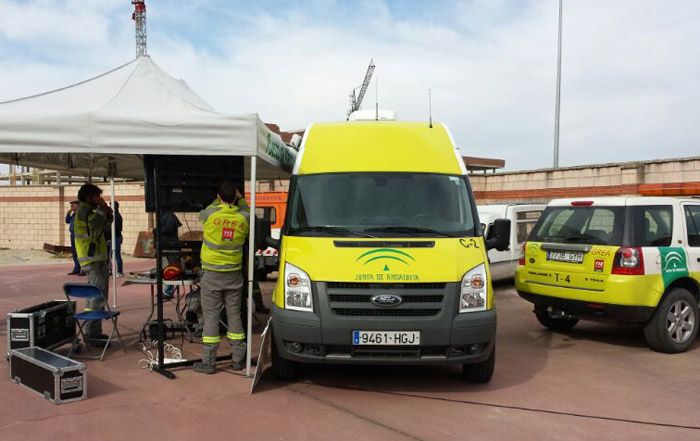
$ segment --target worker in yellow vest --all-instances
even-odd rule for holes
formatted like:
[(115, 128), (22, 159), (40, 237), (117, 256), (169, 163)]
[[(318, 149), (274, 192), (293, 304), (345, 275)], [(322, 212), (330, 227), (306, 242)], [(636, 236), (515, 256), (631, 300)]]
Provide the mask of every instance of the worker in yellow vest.
[[(77, 210), (74, 221), (75, 244), (76, 252), (81, 271), (86, 273), (88, 282), (101, 288), (104, 294), (104, 299), (92, 299), (88, 301), (85, 310), (103, 310), (106, 299), (108, 295), (109, 275), (107, 244), (107, 237), (110, 233), (111, 224), (113, 220), (113, 212), (102, 197), (102, 189), (90, 183), (86, 183), (79, 188), (78, 199), (80, 204)], [(85, 329), (87, 344), (99, 344), (108, 338), (102, 334), (101, 320), (87, 322)]]
[(203, 354), (202, 361), (194, 364), (193, 369), (198, 372), (211, 374), (215, 372), (216, 354), (220, 341), (219, 324), (220, 310), (225, 306), (227, 314), (228, 326), (227, 339), (231, 347), (233, 370), (241, 370), (246, 352), (245, 337), (241, 317), (242, 288), (245, 282), (241, 272), (243, 261), (243, 248), (249, 232), (249, 210), (245, 199), (232, 183), (224, 182), (219, 187), (217, 200), (200, 212), (200, 220), (203, 226), (203, 242), (201, 252), (202, 272), (201, 283), (201, 301), (203, 313)]

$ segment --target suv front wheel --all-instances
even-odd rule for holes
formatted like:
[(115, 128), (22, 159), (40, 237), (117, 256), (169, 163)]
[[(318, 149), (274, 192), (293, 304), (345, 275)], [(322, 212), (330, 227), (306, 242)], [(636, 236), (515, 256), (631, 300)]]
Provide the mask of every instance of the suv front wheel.
[(651, 319), (644, 327), (644, 333), (651, 350), (667, 353), (678, 353), (686, 351), (694, 341), (698, 332), (698, 302), (692, 294), (683, 288), (672, 288), (663, 299)]
[(538, 320), (542, 325), (551, 330), (561, 332), (570, 330), (578, 323), (579, 319), (571, 316), (564, 312), (545, 305), (535, 305), (534, 312)]

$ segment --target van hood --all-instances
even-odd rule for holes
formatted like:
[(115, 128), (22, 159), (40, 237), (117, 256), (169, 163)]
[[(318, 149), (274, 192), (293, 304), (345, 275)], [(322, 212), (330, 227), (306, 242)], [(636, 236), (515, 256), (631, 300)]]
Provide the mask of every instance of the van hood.
[(280, 268), (283, 272), (285, 261), (305, 271), (313, 281), (331, 282), (388, 283), (459, 282), (467, 271), (486, 261), (486, 251), (483, 237), (455, 238), (386, 238), (378, 239), (319, 237), (294, 237), (284, 236), (283, 242)]

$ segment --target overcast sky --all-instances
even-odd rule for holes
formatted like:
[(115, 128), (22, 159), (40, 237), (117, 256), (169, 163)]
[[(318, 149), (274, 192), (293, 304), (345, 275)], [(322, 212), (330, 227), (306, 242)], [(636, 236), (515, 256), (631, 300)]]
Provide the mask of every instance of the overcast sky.
[[(300, 129), (315, 121), (344, 119), (350, 90), (360, 84), (370, 58), (375, 59), (380, 107), (394, 109), (402, 120), (427, 120), (427, 88), (433, 88), (433, 118), (448, 123), (464, 155), (504, 158), (510, 170), (551, 166), (552, 158), (556, 56), (557, 0), (389, 1), (299, 1), (147, 0), (149, 55), (175, 78), (181, 78), (220, 112), (258, 112), (265, 121), (278, 123), (283, 129)], [(565, 0), (562, 86), (561, 165), (571, 165), (700, 155), (700, 0)], [(134, 42), (130, 0), (0, 0), (0, 101), (52, 89), (96, 75), (134, 58)], [(374, 81), (364, 106), (372, 108), (375, 94)]]

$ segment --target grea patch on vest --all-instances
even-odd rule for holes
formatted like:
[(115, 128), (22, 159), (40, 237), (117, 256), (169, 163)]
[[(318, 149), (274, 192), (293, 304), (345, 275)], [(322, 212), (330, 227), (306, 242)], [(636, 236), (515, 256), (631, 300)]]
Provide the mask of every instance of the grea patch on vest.
[(222, 233), (221, 240), (224, 241), (231, 241), (234, 239), (235, 233), (235, 229), (233, 228), (222, 228)]

